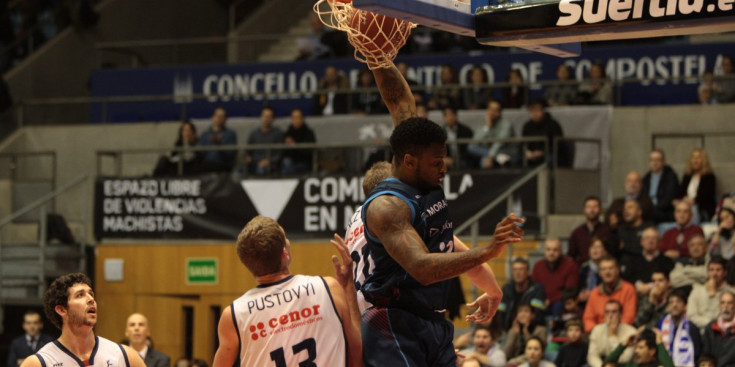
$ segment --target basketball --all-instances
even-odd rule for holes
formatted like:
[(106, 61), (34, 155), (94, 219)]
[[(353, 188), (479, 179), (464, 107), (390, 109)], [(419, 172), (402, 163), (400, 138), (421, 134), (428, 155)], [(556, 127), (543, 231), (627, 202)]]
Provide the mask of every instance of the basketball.
[(357, 40), (367, 51), (378, 51), (389, 52), (395, 50), (395, 45), (402, 43), (404, 37), (400, 29), (402, 23), (397, 19), (379, 14), (372, 13), (367, 11), (357, 11), (352, 14), (350, 22), (350, 27), (358, 31)]

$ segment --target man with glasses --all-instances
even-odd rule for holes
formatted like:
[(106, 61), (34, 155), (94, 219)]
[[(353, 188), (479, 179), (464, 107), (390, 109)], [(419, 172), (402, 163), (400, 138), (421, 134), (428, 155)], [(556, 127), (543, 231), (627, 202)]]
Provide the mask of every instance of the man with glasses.
[[(631, 325), (621, 321), (622, 307), (618, 301), (610, 300), (604, 305), (604, 322), (595, 326), (590, 334), (587, 362), (590, 367), (601, 367), (605, 358), (621, 343), (625, 342), (632, 335), (636, 335), (636, 329)], [(629, 361), (633, 354), (633, 348), (627, 348), (621, 356), (620, 361)]]

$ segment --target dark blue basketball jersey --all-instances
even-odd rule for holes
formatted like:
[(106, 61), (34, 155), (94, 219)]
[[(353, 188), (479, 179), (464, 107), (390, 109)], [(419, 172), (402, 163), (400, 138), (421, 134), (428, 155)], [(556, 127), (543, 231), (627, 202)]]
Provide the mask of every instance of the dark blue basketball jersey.
[(388, 253), (378, 238), (371, 234), (366, 218), (367, 209), (374, 199), (382, 195), (391, 195), (402, 199), (411, 208), (411, 223), (418, 234), (423, 240), (429, 251), (433, 253), (454, 251), (453, 234), (453, 227), (443, 189), (438, 187), (427, 192), (422, 192), (392, 177), (378, 183), (363, 205), (362, 214), (367, 242), (375, 264), (374, 270), (361, 287), (366, 299), (375, 305), (411, 308), (419, 307), (424, 310), (432, 311), (445, 310), (449, 286), (449, 281), (443, 281), (424, 286), (409, 275)]

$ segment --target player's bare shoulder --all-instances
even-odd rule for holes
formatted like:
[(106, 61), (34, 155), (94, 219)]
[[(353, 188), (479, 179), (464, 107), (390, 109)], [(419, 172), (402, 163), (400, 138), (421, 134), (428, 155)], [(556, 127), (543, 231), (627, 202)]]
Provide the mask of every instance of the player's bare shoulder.
[(405, 225), (410, 223), (411, 217), (411, 210), (405, 201), (395, 196), (389, 195), (381, 195), (373, 200), (367, 207), (366, 220), (371, 232), (375, 235), (379, 237), (384, 234), (403, 228)]
[(36, 355), (31, 355), (26, 358), (23, 361), (20, 366), (21, 367), (42, 367), (42, 363)]

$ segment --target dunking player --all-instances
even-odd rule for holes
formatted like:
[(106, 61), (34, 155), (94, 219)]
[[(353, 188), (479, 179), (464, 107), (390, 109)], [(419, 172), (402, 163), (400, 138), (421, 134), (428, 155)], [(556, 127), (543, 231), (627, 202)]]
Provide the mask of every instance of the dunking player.
[(455, 253), (452, 224), (441, 184), (446, 171), (445, 163), (447, 135), (439, 125), (424, 118), (417, 118), (415, 103), (407, 82), (394, 66), (373, 69), (382, 98), (390, 112), (396, 126), (390, 139), (393, 156), (393, 180), (386, 180), (377, 185), (363, 205), (362, 214), (368, 246), (375, 263), (374, 271), (362, 287), (366, 299), (374, 305), (362, 314), (362, 332), (365, 364), (369, 366), (456, 366), (456, 355), (452, 344), (453, 325), (442, 317), (447, 298), (448, 280), (482, 264), (500, 253), (504, 244), (520, 241), (524, 231), (517, 225), (523, 220), (511, 214), (497, 225), (490, 245)]
[(50, 367), (54, 366), (71, 367), (76, 366), (83, 367), (87, 366), (108, 367), (146, 367), (140, 356), (130, 348), (95, 335), (93, 329), (97, 321), (97, 308), (91, 281), (86, 275), (79, 273), (72, 273), (57, 278), (49, 287), (44, 296), (44, 306), (46, 315), (56, 327), (62, 331), (61, 336), (56, 341), (47, 344), (35, 354), (25, 359), (20, 367)]
[(248, 291), (225, 309), (219, 322), (218, 331), (220, 345), (215, 356), (213, 367), (233, 367), (238, 359), (241, 367), (260, 366), (362, 366), (359, 316), (357, 308), (349, 255), (338, 237), (333, 241), (344, 264), (333, 256), (337, 278), (299, 275), (292, 275), (289, 270), (291, 259), (290, 243), (280, 225), (272, 219), (257, 215), (244, 227), (237, 240), (237, 254), (241, 261), (255, 277), (258, 286)]
[[(367, 278), (374, 270), (374, 262), (369, 253), (369, 249), (364, 233), (364, 225), (362, 219), (362, 206), (355, 211), (351, 218), (345, 236), (345, 242), (354, 264), (354, 275), (358, 305), (361, 314), (372, 305), (366, 301), (360, 288)], [(499, 286), (490, 267), (485, 263), (466, 272), (470, 280), (486, 293), (473, 303), (468, 304), (469, 307), (479, 307), (475, 313), (468, 316), (468, 321), (487, 322), (493, 317), (502, 298), (502, 291)], [(387, 162), (377, 162), (365, 173), (362, 186), (366, 198), (372, 190), (382, 181), (390, 177), (392, 172), (392, 165)], [(454, 235), (455, 251), (465, 251), (469, 248)]]

